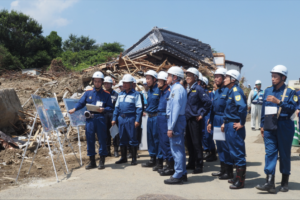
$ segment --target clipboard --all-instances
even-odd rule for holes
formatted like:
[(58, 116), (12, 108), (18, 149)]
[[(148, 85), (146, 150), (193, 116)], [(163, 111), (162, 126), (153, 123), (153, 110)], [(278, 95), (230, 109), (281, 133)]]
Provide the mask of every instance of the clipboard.
[(226, 141), (225, 132), (223, 132), (221, 131), (221, 127), (214, 127), (213, 138), (213, 140), (222, 141)]
[(96, 112), (100, 112), (97, 110), (101, 107), (94, 105), (90, 104), (86, 104), (86, 107), (88, 111)]

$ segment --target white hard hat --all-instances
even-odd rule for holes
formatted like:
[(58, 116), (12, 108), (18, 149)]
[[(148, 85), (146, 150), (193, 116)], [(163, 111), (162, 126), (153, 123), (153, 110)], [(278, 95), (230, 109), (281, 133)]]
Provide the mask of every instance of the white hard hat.
[(99, 78), (104, 79), (104, 76), (102, 72), (98, 71), (94, 73), (92, 77), (93, 78)]
[(199, 79), (197, 80), (203, 81), (203, 76), (201, 72), (199, 72)]
[(240, 73), (236, 70), (230, 70), (228, 71), (227, 71), (226, 75), (228, 75), (237, 80), (238, 81), (240, 81)]
[(205, 76), (204, 78), (203, 76), (202, 80), (208, 87), (208, 80)]
[(286, 76), (288, 75), (288, 71), (286, 67), (282, 65), (276, 65), (271, 71), (271, 73), (278, 73), (283, 75)]
[(136, 83), (136, 79), (132, 77), (133, 79), (133, 83)]
[(217, 69), (214, 74), (217, 75), (217, 74), (221, 75), (226, 76), (226, 74), (227, 70), (224, 68), (221, 67)]
[(258, 79), (255, 83), (255, 85), (260, 84), (261, 84), (261, 81), (259, 80)]
[(178, 66), (174, 66), (170, 68), (169, 69), (167, 73), (170, 74), (175, 75), (181, 78), (184, 78), (184, 74), (183, 70), (179, 67)]
[(157, 74), (154, 70), (150, 70), (148, 71), (144, 74), (145, 76), (149, 75), (152, 76), (157, 79)]
[(123, 81), (121, 81), (123, 80), (119, 81), (118, 87), (124, 86), (123, 85)]
[(106, 76), (104, 79), (104, 84), (105, 82), (108, 83), (113, 83), (113, 81), (111, 77), (110, 76)]
[(164, 71), (162, 71), (158, 73), (158, 78), (156, 79), (165, 80), (166, 82), (168, 74)]
[(199, 72), (196, 68), (192, 67), (190, 67), (190, 69), (189, 67), (187, 71), (186, 69), (186, 73), (189, 72), (197, 76), (198, 78), (199, 76)]
[(130, 74), (125, 74), (123, 77), (122, 82), (134, 82), (133, 78), (134, 79)]

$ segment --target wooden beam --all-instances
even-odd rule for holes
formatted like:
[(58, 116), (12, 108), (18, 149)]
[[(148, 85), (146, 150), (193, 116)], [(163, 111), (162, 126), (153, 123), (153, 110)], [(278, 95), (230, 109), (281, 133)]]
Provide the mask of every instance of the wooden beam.
[(129, 72), (130, 73), (131, 73), (129, 68), (125, 59), (123, 59)]

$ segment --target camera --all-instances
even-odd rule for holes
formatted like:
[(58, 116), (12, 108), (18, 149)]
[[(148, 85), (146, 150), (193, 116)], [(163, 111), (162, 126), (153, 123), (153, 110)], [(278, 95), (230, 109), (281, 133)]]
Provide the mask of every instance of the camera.
[(89, 111), (86, 111), (85, 110), (84, 115), (87, 119), (95, 117), (93, 116), (95, 115), (89, 112)]

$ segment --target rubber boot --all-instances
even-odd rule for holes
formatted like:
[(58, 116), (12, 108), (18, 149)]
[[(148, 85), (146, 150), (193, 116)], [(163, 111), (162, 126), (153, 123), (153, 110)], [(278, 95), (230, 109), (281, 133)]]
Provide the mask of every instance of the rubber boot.
[(128, 146), (128, 154), (127, 158), (132, 158), (132, 150), (131, 146)]
[(132, 160), (131, 165), (137, 165), (137, 148), (139, 147), (132, 147), (134, 146), (131, 147), (132, 151)]
[(288, 185), (289, 179), (289, 175), (285, 174), (282, 174), (281, 188), (280, 191), (283, 192), (288, 192), (289, 190)]
[(167, 169), (168, 165), (168, 161), (166, 159), (166, 164), (165, 166), (164, 164), (162, 169), (158, 169), (157, 172), (160, 173), (165, 170)]
[(115, 158), (119, 157), (118, 151), (118, 147), (116, 146), (114, 146), (114, 157), (117, 157)]
[(158, 171), (158, 169), (163, 169), (163, 159), (158, 159), (158, 162), (157, 162), (155, 167), (153, 167), (153, 171)]
[(90, 160), (89, 164), (85, 167), (87, 170), (90, 169), (97, 168), (96, 162), (95, 159), (95, 154), (94, 156), (90, 156)]
[(110, 146), (107, 146), (108, 155), (107, 156), (111, 157), (112, 155), (111, 156), (111, 151)]
[(224, 162), (220, 162), (221, 167), (219, 172), (215, 173), (212, 173), (212, 176), (222, 176), (225, 172), (225, 163)]
[(174, 174), (175, 173), (174, 164), (174, 160), (170, 161), (167, 161), (167, 168), (159, 173), (161, 174), (159, 175), (164, 176), (169, 176)]
[(231, 185), (230, 186), (229, 188), (232, 189), (239, 189), (244, 188), (245, 180), (246, 170), (246, 166), (237, 166), (236, 170), (237, 172), (235, 173), (237, 173), (236, 177), (236, 181)]
[(122, 146), (120, 147), (121, 149), (121, 159), (120, 160), (115, 162), (115, 164), (118, 164), (127, 163), (127, 146)]
[(147, 162), (142, 164), (142, 167), (154, 167), (156, 164), (156, 156), (151, 156), (150, 160)]
[(263, 185), (258, 185), (257, 184), (256, 189), (269, 192), (270, 193), (276, 194), (275, 183), (275, 175), (267, 174), (266, 181), (267, 182)]
[(203, 160), (205, 160), (210, 156), (210, 152), (207, 150), (203, 155)]
[(105, 169), (105, 164), (104, 166), (105, 162), (105, 157), (104, 156), (100, 156), (100, 159), (98, 169), (100, 169), (98, 170)]
[(193, 174), (198, 174), (203, 173), (203, 165), (201, 165), (200, 161), (202, 160), (198, 159), (197, 159), (195, 163), (195, 168), (192, 173)]
[(216, 151), (216, 149), (213, 149), (210, 153), (210, 155), (206, 158), (206, 162), (213, 162), (217, 160)]
[(225, 173), (223, 175), (219, 176), (220, 181), (221, 180), (224, 180), (233, 179), (233, 165), (229, 165), (225, 164)]

